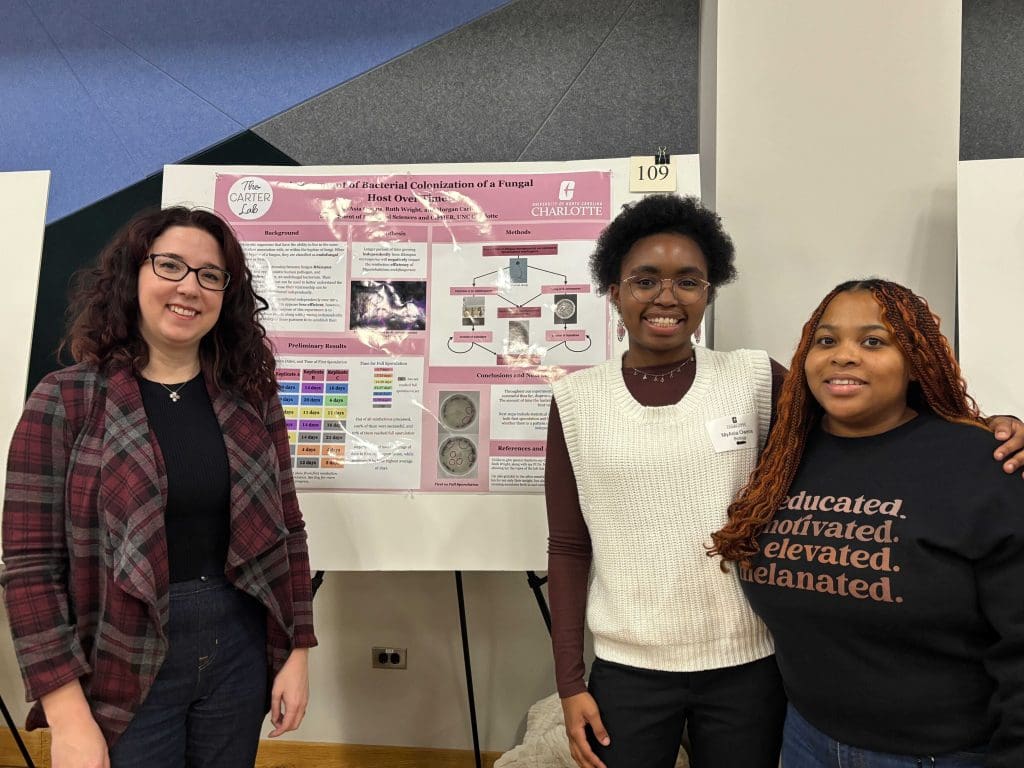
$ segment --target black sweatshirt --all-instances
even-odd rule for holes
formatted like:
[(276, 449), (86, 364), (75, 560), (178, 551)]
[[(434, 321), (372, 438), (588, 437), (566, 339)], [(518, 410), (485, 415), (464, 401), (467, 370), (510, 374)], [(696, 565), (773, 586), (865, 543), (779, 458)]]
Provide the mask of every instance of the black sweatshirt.
[(808, 439), (804, 458), (781, 509), (759, 541), (762, 550), (750, 569), (740, 568), (741, 583), (752, 605), (775, 636), (778, 661), (791, 703), (812, 725), (838, 741), (866, 749), (901, 754), (932, 755), (986, 745), (991, 767), (1024, 767), (1024, 481), (1003, 473), (991, 455), (997, 443), (988, 431), (923, 414), (890, 432), (866, 438), (839, 438), (817, 430)]

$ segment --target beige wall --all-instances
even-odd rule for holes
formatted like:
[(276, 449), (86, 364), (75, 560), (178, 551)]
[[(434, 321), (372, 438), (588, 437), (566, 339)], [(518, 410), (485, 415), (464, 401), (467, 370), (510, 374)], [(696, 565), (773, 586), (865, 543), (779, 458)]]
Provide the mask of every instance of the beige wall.
[(843, 279), (874, 274), (904, 282), (928, 297), (952, 334), (955, 276), (955, 190), (959, 127), (960, 0), (718, 0), (716, 98), (716, 206), (737, 243), (740, 281), (722, 292), (716, 306), (715, 345), (724, 350), (742, 346), (764, 348), (787, 365), (803, 322), (824, 293)]

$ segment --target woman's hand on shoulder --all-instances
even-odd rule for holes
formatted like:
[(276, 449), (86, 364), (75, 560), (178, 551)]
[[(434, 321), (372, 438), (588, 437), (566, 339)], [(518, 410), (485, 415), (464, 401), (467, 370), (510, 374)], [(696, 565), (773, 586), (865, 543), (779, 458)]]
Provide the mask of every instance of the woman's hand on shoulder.
[(604, 764), (593, 751), (586, 737), (586, 726), (590, 726), (596, 738), (602, 745), (607, 746), (611, 743), (609, 736), (602, 723), (599, 710), (595, 700), (589, 692), (584, 692), (561, 699), (564, 717), (565, 728), (569, 741), (571, 756), (580, 768), (605, 768)]
[(299, 727), (305, 714), (309, 698), (308, 665), (308, 648), (297, 648), (292, 650), (273, 682), (271, 694), (271, 721), (274, 727), (269, 737), (274, 738)]
[(990, 417), (987, 421), (989, 427), (993, 430), (996, 439), (1002, 442), (994, 452), (995, 459), (1003, 462), (1003, 468), (1006, 473), (1011, 474), (1024, 468), (1024, 422), (1014, 416), (1004, 415)]
[(109, 768), (110, 764), (108, 750), (105, 738), (94, 718), (77, 679), (41, 697), (51, 732), (51, 768)]

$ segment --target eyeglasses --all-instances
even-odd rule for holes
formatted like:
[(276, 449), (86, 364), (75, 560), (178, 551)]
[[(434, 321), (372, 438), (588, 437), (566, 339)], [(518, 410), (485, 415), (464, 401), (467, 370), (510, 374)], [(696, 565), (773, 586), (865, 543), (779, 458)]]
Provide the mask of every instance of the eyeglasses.
[(220, 268), (207, 266), (198, 268), (189, 267), (180, 257), (172, 254), (151, 254), (147, 256), (152, 266), (153, 272), (160, 278), (176, 282), (181, 282), (191, 273), (195, 272), (200, 287), (213, 291), (222, 292), (226, 290), (230, 281), (230, 273)]
[(628, 284), (630, 292), (637, 301), (645, 303), (652, 303), (661, 295), (667, 282), (672, 293), (681, 304), (688, 305), (699, 301), (710, 286), (710, 282), (694, 276), (686, 276), (671, 278), (656, 278), (644, 275), (632, 275), (620, 281)]

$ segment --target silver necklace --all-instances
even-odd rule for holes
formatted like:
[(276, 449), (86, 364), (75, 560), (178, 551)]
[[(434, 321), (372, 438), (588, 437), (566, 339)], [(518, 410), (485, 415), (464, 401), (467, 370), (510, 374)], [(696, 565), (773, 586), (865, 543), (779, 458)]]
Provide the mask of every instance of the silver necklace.
[(169, 399), (176, 404), (181, 398), (179, 392), (190, 383), (191, 379), (189, 380), (172, 389), (172, 388), (162, 383), (158, 382), (169, 394)]
[(679, 371), (694, 360), (694, 356), (692, 355), (676, 367), (667, 372), (659, 374), (650, 373), (642, 371), (636, 368), (629, 368), (632, 372), (633, 376), (637, 376), (642, 377), (642, 381), (650, 379), (657, 383), (663, 383), (668, 379), (672, 379)]

